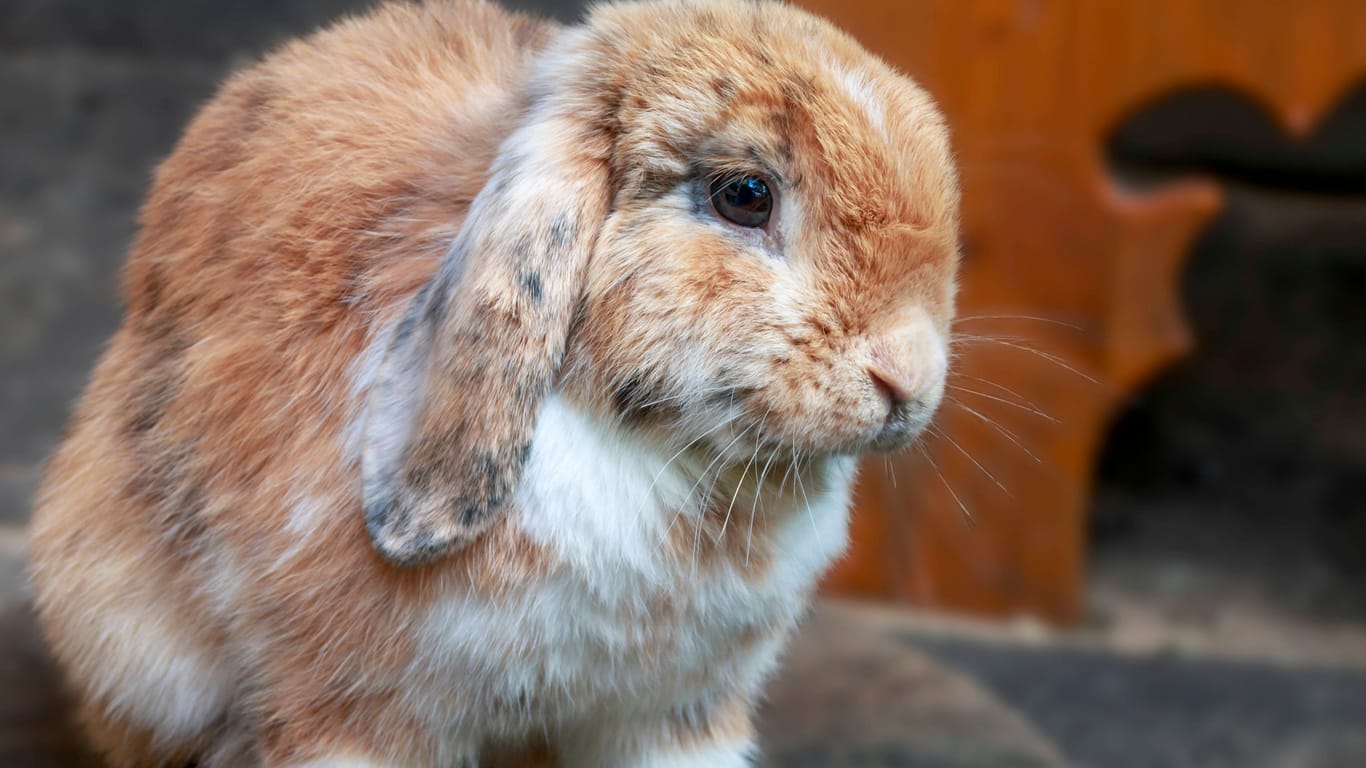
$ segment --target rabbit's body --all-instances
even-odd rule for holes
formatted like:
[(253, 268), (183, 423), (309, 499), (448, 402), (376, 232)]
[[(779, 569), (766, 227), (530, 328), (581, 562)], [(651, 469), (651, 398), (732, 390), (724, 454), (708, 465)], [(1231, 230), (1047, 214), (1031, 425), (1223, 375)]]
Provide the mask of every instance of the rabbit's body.
[[(91, 739), (116, 765), (465, 765), (540, 748), (567, 765), (740, 766), (752, 750), (748, 712), (817, 579), (843, 547), (855, 452), (905, 444), (938, 399), (951, 308), (957, 195), (941, 126), (927, 99), (822, 23), (779, 6), (665, 3), (599, 10), (589, 34), (516, 18), (476, 1), (389, 7), (294, 44), (234, 78), (195, 120), (159, 173), (125, 274), (127, 313), (49, 466), (31, 530), (33, 583), (45, 630), (82, 704)], [(650, 99), (686, 107), (694, 88), (671, 89), (702, 77), (706, 99), (814, 114), (804, 129), (788, 116), (741, 154), (825, 158), (787, 172), (811, 180), (767, 236), (716, 221), (686, 164), (673, 161), (681, 137), (716, 124), (700, 108), (668, 118)], [(771, 13), (770, 33), (812, 35), (837, 70), (831, 88), (809, 98), (789, 86), (678, 70), (643, 60), (679, 47), (662, 39), (695, 26), (719, 46), (743, 44)], [(852, 216), (839, 212), (843, 171), (902, 175), (885, 200)], [(792, 265), (818, 253), (783, 241), (822, 226), (821, 259), (800, 270), (763, 255), (711, 257), (736, 241), (751, 249), (789, 248)], [(894, 270), (857, 254), (882, 250), (909, 256)], [(643, 66), (655, 81), (632, 85), (619, 73)]]

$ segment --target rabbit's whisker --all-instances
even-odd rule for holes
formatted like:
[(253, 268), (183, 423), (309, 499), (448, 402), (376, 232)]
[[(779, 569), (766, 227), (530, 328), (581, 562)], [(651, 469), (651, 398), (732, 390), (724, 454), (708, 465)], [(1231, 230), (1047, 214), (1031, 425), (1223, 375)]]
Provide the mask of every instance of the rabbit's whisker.
[[(793, 473), (796, 480), (796, 484), (802, 498), (813, 533), (819, 543), (821, 537), (810, 505), (809, 498), (804, 488), (804, 484), (801, 479), (801, 472), (804, 471), (800, 466), (801, 457), (796, 451), (794, 446), (794, 463), (798, 465), (798, 469)], [(810, 462), (808, 461), (807, 467), (809, 468)]]
[(753, 530), (764, 482), (765, 482), (776, 453), (771, 452), (767, 462), (757, 481), (752, 500), (750, 521), (746, 547), (746, 566), (748, 568), (753, 536)]
[(975, 525), (975, 518), (971, 512), (948, 482), (931, 455), (929, 451), (925, 450), (922, 444), (917, 444), (917, 447), (923, 457), (927, 460), (945, 488), (962, 512), (966, 521), (971, 525)]
[[(734, 437), (724, 448), (720, 450), (712, 460), (703, 470), (680, 504), (669, 526), (664, 533), (666, 537), (671, 531), (674, 525), (683, 513), (689, 509), (693, 494), (706, 478), (713, 466), (725, 456), (727, 451), (737, 442), (742, 439), (747, 432), (757, 426), (756, 422), (737, 433)], [(728, 424), (731, 422), (727, 421), (722, 424)], [(698, 520), (699, 527), (702, 521)], [(715, 483), (710, 487), (714, 489)]]
[(989, 471), (974, 457), (967, 451), (955, 440), (946, 433), (931, 425), (929, 429), (933, 434), (946, 441), (973, 464), (1004, 493), (1008, 496), (1012, 496), (1009, 490)]
[(1017, 391), (989, 379), (964, 373), (958, 373), (955, 377), (971, 380), (985, 385), (1003, 394), (1014, 398), (1018, 403), (1022, 403), (1029, 406), (1034, 409), (1047, 413), (1038, 404), (1023, 396)]
[(682, 447), (672, 456), (668, 459), (654, 477), (646, 493), (647, 496), (651, 493), (661, 477), (671, 464), (687, 451), (708, 436), (730, 423), (729, 421), (723, 420)]
[(717, 539), (718, 543), (723, 538), (737, 498), (743, 487), (744, 481), (748, 474), (750, 466), (754, 464), (758, 456), (758, 449), (756, 448), (749, 461), (747, 461), (740, 477), (737, 481), (725, 515), (723, 519), (723, 524), (718, 534)]
[(956, 345), (962, 342), (979, 343), (983, 342), (997, 344), (1032, 354), (1061, 368), (1093, 384), (1100, 384), (1097, 379), (1079, 370), (1059, 356), (1024, 344), (1022, 339), (971, 335), (964, 335), (955, 333), (951, 344)]
[(1024, 445), (1017, 435), (1004, 427), (997, 422), (956, 398), (949, 395), (946, 399), (957, 407), (974, 416), (992, 428), (1016, 446), (1037, 463), (1042, 463), (1041, 459)]
[(1024, 320), (1056, 325), (1078, 331), (1084, 330), (1082, 326), (1078, 324), (1054, 318), (1015, 314), (995, 314), (993, 315), (976, 315), (959, 317), (954, 320), (954, 324), (978, 321), (1001, 320)]
[[(733, 507), (742, 487), (750, 466), (754, 463), (758, 456), (758, 451), (757, 447), (749, 462), (746, 463), (743, 473), (738, 481), (725, 517), (726, 523), (729, 520)], [(724, 533), (725, 526), (723, 523), (722, 534)], [(718, 544), (721, 538), (718, 537)]]
[[(777, 494), (780, 498), (783, 494), (785, 489), (790, 475), (792, 474), (795, 462), (796, 444), (791, 447), (791, 454), (793, 458), (785, 462), (787, 466), (781, 479)], [(795, 494), (795, 485), (793, 491)]]
[[(730, 505), (733, 506), (737, 497), (741, 489), (750, 464), (753, 464), (757, 459), (762, 446), (762, 438), (755, 440), (754, 451), (749, 463), (746, 464), (745, 473), (741, 476), (731, 500)], [(759, 432), (762, 433), (766, 424), (767, 419), (771, 414), (773, 407), (771, 404), (757, 423), (759, 426)], [(750, 537), (752, 537), (753, 516), (751, 516), (750, 527)], [(759, 491), (759, 487), (756, 483), (755, 494), (756, 501)], [(747, 541), (747, 550), (746, 565), (748, 565), (748, 549), (749, 545)], [(728, 509), (726, 517), (727, 522), (730, 516), (730, 509)]]
[(697, 390), (692, 390), (660, 398), (641, 404), (631, 406), (631, 410), (644, 410), (664, 403), (686, 398), (695, 397), (703, 397), (707, 395), (734, 389), (734, 387), (728, 386), (717, 386), (719, 387), (708, 388)]
[[(759, 441), (755, 440), (756, 446), (750, 460), (745, 464), (740, 477), (736, 482), (736, 486), (724, 517), (722, 526), (716, 540), (718, 545), (723, 537), (736, 500), (742, 489), (750, 468), (757, 459), (759, 451)], [(699, 553), (702, 525), (703, 520), (699, 519), (695, 535), (692, 570), (695, 575)], [(758, 427), (758, 432), (762, 432), (764, 422), (772, 409), (772, 405), (760, 420), (750, 427)], [(718, 472), (718, 482), (721, 476)]]
[(950, 383), (945, 385), (950, 389), (1001, 403), (1030, 413), (1055, 424), (1060, 423), (1058, 419), (1036, 408), (1020, 403), (957, 384)]

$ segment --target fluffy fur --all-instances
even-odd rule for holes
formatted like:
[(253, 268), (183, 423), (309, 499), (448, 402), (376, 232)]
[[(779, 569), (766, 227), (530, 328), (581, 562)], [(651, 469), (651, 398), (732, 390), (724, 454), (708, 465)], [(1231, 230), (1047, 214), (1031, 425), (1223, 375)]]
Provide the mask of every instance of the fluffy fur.
[[(583, 26), (562, 29), (470, 0), (387, 6), (286, 47), (228, 81), (159, 170), (125, 274), (126, 313), (45, 476), (32, 528), (32, 577), (43, 625), (79, 699), (88, 735), (115, 766), (516, 765), (746, 766), (754, 750), (750, 709), (822, 571), (845, 545), (846, 510), (856, 454), (903, 447), (926, 423), (942, 392), (957, 253), (957, 188), (942, 121), (925, 93), (820, 20), (777, 3), (710, 0), (599, 6)], [(708, 199), (712, 179), (750, 172), (768, 178), (778, 201), (768, 227), (747, 230), (721, 219)]]

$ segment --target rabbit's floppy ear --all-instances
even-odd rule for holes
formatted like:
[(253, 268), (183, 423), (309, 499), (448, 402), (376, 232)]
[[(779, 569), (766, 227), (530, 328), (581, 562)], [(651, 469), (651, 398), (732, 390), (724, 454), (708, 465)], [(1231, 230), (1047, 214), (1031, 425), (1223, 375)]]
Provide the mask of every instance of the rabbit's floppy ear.
[(495, 519), (520, 477), (542, 401), (554, 383), (580, 296), (587, 262), (610, 204), (610, 120), (600, 92), (584, 98), (550, 84), (533, 95), (523, 124), (504, 142), (462, 228), (432, 279), (422, 288), (393, 333), (367, 404), (362, 453), (362, 493), (366, 528), (377, 552), (398, 565), (426, 562), (465, 544)]

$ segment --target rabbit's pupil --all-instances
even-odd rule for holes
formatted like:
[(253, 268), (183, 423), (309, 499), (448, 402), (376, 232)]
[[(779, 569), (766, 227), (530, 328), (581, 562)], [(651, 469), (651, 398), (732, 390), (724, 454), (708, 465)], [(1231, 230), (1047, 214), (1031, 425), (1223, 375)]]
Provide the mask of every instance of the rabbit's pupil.
[(712, 191), (712, 196), (717, 212), (726, 219), (738, 225), (746, 227), (761, 227), (768, 221), (772, 208), (772, 196), (766, 181), (756, 176), (748, 176), (743, 178), (722, 179), (715, 182)]

